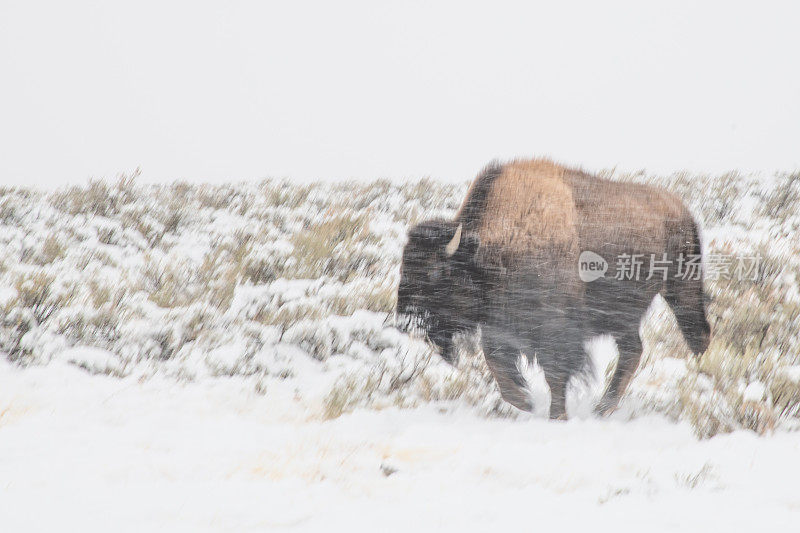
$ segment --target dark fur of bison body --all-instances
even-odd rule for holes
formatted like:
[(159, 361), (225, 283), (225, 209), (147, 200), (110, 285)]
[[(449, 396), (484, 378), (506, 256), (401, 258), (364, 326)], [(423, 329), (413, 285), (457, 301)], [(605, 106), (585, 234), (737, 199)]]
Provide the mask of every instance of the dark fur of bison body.
[[(586, 339), (608, 333), (615, 338), (620, 356), (615, 371), (596, 410), (604, 415), (616, 407), (638, 365), (642, 350), (638, 326), (656, 294), (661, 294), (671, 306), (684, 337), (693, 353), (701, 353), (707, 348), (710, 336), (700, 272), (686, 277), (687, 262), (702, 253), (696, 223), (680, 200), (663, 190), (645, 185), (609, 181), (541, 159), (490, 165), (476, 178), (454, 220), (430, 220), (412, 228), (403, 254), (397, 309), (402, 324), (415, 324), (437, 348), (446, 361), (455, 362), (453, 335), (480, 329), (484, 356), (504, 399), (521, 410), (533, 409), (526, 383), (517, 366), (520, 353), (539, 362), (551, 391), (550, 418), (566, 418), (565, 393), (570, 379), (585, 374), (590, 365), (584, 347)], [(593, 281), (582, 281), (579, 275), (579, 257), (584, 250), (594, 252), (608, 263), (608, 273)]]

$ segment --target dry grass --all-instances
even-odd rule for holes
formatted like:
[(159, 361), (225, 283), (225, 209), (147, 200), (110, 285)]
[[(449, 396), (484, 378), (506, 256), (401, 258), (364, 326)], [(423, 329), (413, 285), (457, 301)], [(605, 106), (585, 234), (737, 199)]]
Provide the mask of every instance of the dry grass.
[(335, 277), (343, 281), (349, 281), (359, 274), (367, 270), (376, 263), (358, 253), (357, 247), (371, 242), (366, 215), (355, 215), (331, 213), (320, 222), (310, 225), (294, 235), (291, 240), (295, 250), (294, 256), (297, 260), (294, 266), (295, 270), (290, 277), (301, 278), (316, 278), (324, 276)]

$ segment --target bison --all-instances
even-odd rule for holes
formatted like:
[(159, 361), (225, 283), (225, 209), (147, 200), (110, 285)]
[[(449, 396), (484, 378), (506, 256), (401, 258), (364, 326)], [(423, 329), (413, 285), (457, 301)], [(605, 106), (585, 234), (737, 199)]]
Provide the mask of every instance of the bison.
[(551, 393), (550, 418), (566, 419), (565, 392), (570, 379), (587, 376), (590, 364), (584, 343), (595, 335), (612, 335), (620, 352), (616, 368), (595, 411), (604, 415), (615, 409), (641, 359), (642, 347), (639, 330), (641, 320), (655, 296), (661, 293), (672, 309), (684, 338), (693, 353), (705, 352), (710, 336), (702, 278), (701, 245), (698, 228), (690, 212), (676, 196), (650, 185), (610, 181), (542, 158), (490, 164), (475, 179), (453, 220), (428, 220), (410, 229), (403, 253), (396, 311), (401, 325), (421, 331), (444, 359), (455, 365), (454, 335), (479, 330), (484, 357), (504, 400), (523, 411), (532, 411), (533, 405), (517, 361), (522, 353), (541, 367)]

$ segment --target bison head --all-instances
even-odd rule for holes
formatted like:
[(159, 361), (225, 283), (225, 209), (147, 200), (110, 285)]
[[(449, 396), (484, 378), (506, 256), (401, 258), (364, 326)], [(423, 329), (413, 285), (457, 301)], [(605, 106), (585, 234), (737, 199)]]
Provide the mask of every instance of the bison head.
[(479, 243), (477, 236), (465, 234), (462, 225), (449, 221), (435, 220), (421, 223), (409, 230), (408, 241), (403, 252), (397, 302), (398, 321), (402, 329), (420, 331), (436, 347), (443, 358), (451, 364), (455, 363), (456, 355), (453, 343), (453, 335), (475, 328), (475, 312), (480, 306), (478, 271), (475, 265), (475, 256)]

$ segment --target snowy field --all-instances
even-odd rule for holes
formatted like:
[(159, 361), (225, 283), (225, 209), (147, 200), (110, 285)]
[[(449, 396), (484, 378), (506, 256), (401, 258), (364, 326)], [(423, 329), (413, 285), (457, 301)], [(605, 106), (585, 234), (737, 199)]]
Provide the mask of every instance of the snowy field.
[(792, 530), (800, 521), (800, 436), (797, 432), (800, 408), (800, 243), (800, 175), (614, 176), (661, 184), (684, 197), (703, 226), (706, 253), (759, 255), (764, 258), (754, 280), (709, 280), (712, 345), (699, 360), (689, 357), (670, 312), (657, 300), (642, 329), (646, 355), (619, 409), (609, 420), (590, 415), (616, 351), (607, 338), (589, 345), (598, 372), (593, 381), (570, 390), (568, 423), (547, 422), (548, 395), (539, 369), (525, 367), (536, 409), (524, 416), (502, 402), (472, 339), (464, 339), (458, 368), (442, 363), (423, 343), (398, 332), (390, 323), (406, 227), (424, 218), (451, 215), (467, 188), (426, 181), (399, 186), (387, 183), (296, 186), (276, 181), (220, 186), (142, 185), (129, 178), (47, 193), (24, 189), (0, 190), (0, 531), (176, 531), (325, 530), (342, 531), (475, 530), (540, 527), (624, 531)]
[(59, 364), (23, 371), (3, 362), (0, 371), (3, 386), (0, 392), (0, 518), (4, 531), (251, 531), (274, 530), (311, 531), (477, 531), (551, 528), (602, 531), (792, 531), (800, 519), (800, 493), (794, 489), (800, 476), (800, 440), (796, 433), (779, 432), (764, 438), (743, 430), (700, 442), (687, 423), (675, 423), (657, 415), (628, 419), (579, 419), (553, 424), (542, 418), (486, 419), (465, 408), (440, 409), (431, 405), (411, 409), (359, 410), (327, 422), (316, 417), (287, 390), (260, 396), (241, 378), (217, 379), (176, 386), (172, 381), (92, 377), (75, 367)]

